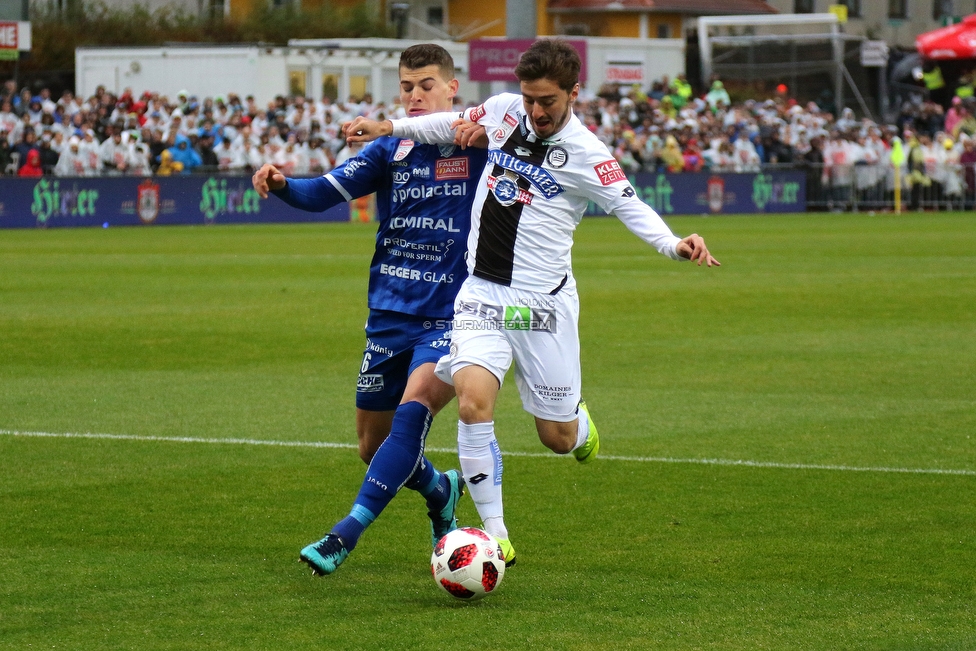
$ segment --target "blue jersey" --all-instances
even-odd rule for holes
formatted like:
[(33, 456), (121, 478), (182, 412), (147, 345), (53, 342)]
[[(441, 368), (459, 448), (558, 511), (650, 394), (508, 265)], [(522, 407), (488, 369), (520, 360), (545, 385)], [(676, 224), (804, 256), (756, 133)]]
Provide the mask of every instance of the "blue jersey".
[(461, 149), (451, 145), (426, 145), (399, 138), (383, 137), (371, 143), (357, 156), (346, 161), (323, 177), (312, 179), (289, 179), (285, 189), (273, 193), (290, 205), (306, 210), (321, 211), (341, 202), (376, 193), (378, 227), (375, 252), (371, 263), (368, 296), (368, 308), (445, 319), (452, 318), (454, 298), (467, 274), (465, 256), (471, 208), (478, 182), (487, 159), (487, 150)]

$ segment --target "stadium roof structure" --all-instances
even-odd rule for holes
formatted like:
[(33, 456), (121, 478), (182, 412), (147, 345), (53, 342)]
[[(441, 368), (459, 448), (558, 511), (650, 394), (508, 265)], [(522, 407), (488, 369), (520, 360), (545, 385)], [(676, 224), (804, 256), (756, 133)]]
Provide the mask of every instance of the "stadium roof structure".
[(548, 11), (553, 13), (572, 12), (605, 12), (610, 11), (652, 13), (673, 13), (700, 16), (706, 15), (749, 14), (775, 14), (779, 11), (762, 0), (548, 0)]

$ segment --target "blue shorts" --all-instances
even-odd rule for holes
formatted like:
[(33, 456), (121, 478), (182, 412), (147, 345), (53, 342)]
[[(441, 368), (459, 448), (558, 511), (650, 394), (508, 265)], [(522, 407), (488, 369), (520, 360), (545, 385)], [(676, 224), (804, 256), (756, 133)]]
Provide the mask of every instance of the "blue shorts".
[(451, 319), (434, 319), (378, 310), (371, 310), (366, 325), (366, 345), (357, 385), (356, 407), (360, 409), (371, 411), (386, 411), (396, 409), (404, 393), (409, 375), (423, 363), (435, 363), (443, 356), (449, 353), (451, 338)]

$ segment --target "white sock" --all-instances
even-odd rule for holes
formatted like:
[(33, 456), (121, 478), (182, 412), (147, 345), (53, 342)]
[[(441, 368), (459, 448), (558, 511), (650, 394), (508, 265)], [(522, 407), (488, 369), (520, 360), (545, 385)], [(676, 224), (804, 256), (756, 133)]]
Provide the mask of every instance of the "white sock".
[(498, 538), (509, 538), (503, 519), (502, 482), (503, 465), (502, 459), (495, 435), (493, 422), (469, 424), (458, 421), (458, 450), (461, 469), (469, 492), (488, 533)]
[(578, 421), (577, 438), (576, 443), (572, 450), (574, 450), (585, 444), (589, 434), (589, 420), (586, 415), (586, 413), (579, 409), (577, 410), (578, 416)]
[(508, 539), (508, 533), (502, 517), (489, 517), (483, 523), (485, 531), (496, 538), (503, 539)]

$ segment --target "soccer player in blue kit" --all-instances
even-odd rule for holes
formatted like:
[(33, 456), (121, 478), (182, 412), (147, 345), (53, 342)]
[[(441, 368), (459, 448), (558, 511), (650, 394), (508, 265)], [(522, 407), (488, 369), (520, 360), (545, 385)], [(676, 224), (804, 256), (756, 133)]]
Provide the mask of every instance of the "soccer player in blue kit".
[[(400, 138), (381, 138), (321, 178), (289, 180), (270, 164), (257, 171), (251, 182), (263, 198), (270, 192), (292, 206), (316, 212), (376, 191), (379, 226), (370, 270), (366, 348), (358, 381), (356, 421), (360, 457), (370, 465), (351, 511), (320, 540), (301, 549), (300, 558), (318, 575), (332, 574), (356, 546), (361, 535), (403, 486), (418, 491), (425, 497), (432, 528), (432, 543), (456, 527), (455, 508), (464, 490), (464, 480), (455, 469), (440, 474), (424, 456), (425, 440), (433, 418), (455, 395), (453, 387), (434, 376), (435, 363), (449, 351), (451, 332), (454, 299), (467, 274), (464, 256), (476, 186), (487, 158), (486, 149), (460, 149), (453, 145), (426, 145)], [(423, 44), (404, 49), (399, 64), (401, 102), (412, 117), (450, 110), (458, 87), (451, 55), (439, 45)]]

